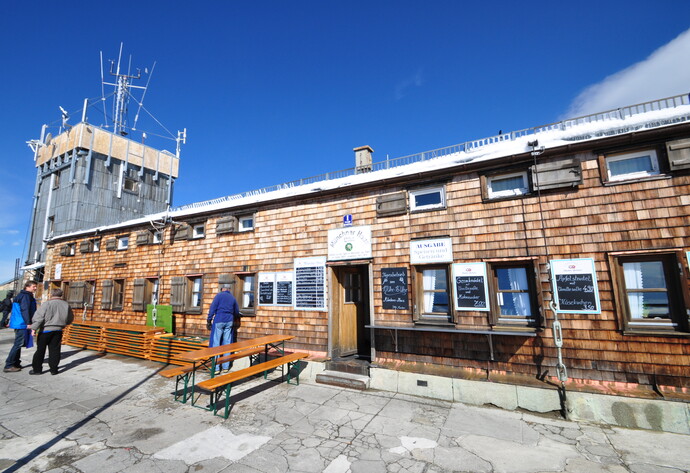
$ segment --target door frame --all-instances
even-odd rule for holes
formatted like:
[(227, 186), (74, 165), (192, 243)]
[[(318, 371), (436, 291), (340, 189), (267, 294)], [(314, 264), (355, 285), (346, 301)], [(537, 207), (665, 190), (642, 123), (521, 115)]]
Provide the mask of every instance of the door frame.
[(367, 299), (364, 305), (366, 313), (358, 319), (357, 334), (357, 353), (355, 357), (373, 359), (373, 345), (371, 341), (371, 330), (365, 328), (365, 325), (371, 325), (373, 314), (373, 270), (371, 261), (356, 261), (351, 262), (342, 262), (328, 263), (329, 293), (328, 336), (328, 357), (333, 358), (339, 356), (338, 347), (335, 343), (338, 337), (340, 295), (335, 293), (341, 291), (342, 286), (339, 282), (337, 272), (340, 268), (349, 267), (358, 267), (361, 273), (366, 275), (367, 281), (362, 286), (363, 296)]

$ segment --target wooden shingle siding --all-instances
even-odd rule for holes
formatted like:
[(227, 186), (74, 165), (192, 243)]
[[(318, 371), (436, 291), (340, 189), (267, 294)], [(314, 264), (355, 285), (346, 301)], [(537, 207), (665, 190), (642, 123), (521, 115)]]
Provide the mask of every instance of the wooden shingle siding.
[[(342, 215), (353, 214), (355, 225), (371, 225), (372, 239), (371, 283), (372, 323), (413, 327), (413, 307), (416, 302), (410, 259), (410, 239), (449, 236), (453, 243), (453, 262), (533, 261), (540, 298), (541, 330), (536, 337), (494, 336), (494, 362), (484, 335), (411, 332), (399, 331), (397, 352), (392, 334), (385, 330), (375, 330), (373, 344), (380, 359), (434, 367), (447, 373), (511, 373), (529, 377), (554, 376), (557, 357), (551, 326), (554, 316), (547, 307), (552, 298), (548, 260), (592, 257), (595, 265), (601, 306), (601, 314), (559, 314), (564, 336), (563, 358), (571, 378), (597, 382), (615, 382), (666, 385), (681, 389), (690, 387), (690, 338), (681, 334), (674, 336), (623, 335), (613, 291), (609, 256), (610, 252), (662, 249), (690, 250), (690, 175), (685, 171), (670, 172), (654, 179), (603, 184), (596, 151), (584, 151), (540, 158), (539, 173), (552, 169), (540, 163), (562, 160), (560, 169), (581, 169), (580, 182), (574, 187), (542, 188), (542, 193), (495, 201), (482, 199), (481, 176), (488, 170), (460, 172), (446, 177), (446, 209), (381, 215), (381, 195), (405, 195), (405, 184), (373, 185), (369, 188), (269, 203), (254, 209), (254, 231), (236, 232), (225, 211), (207, 215), (206, 238), (165, 242), (161, 245), (130, 246), (126, 251), (90, 253), (69, 258), (59, 255), (60, 242), (53, 244), (49, 264), (62, 263), (62, 279), (76, 281), (97, 279), (96, 308), (109, 305), (107, 283), (112, 279), (126, 279), (124, 311), (92, 310), (89, 316), (96, 320), (145, 324), (145, 313), (135, 310), (140, 300), (135, 281), (160, 275), (160, 302), (175, 307), (177, 328), (183, 334), (209, 336), (205, 328), (206, 314), (220, 283), (235, 282), (235, 273), (292, 271), (295, 258), (328, 255), (328, 230), (342, 226)], [(328, 312), (296, 311), (291, 307), (257, 306), (255, 316), (244, 318), (239, 338), (248, 338), (276, 332), (294, 334), (294, 348), (327, 353), (329, 341)], [(382, 310), (381, 268), (407, 267), (410, 287), (410, 310)], [(187, 275), (203, 274), (204, 283), (201, 314), (184, 314)], [(488, 313), (480, 311), (462, 311), (455, 313), (454, 326), (461, 329), (491, 330)], [(103, 235), (105, 242), (119, 233), (114, 230)], [(525, 159), (525, 169), (534, 164)], [(683, 279), (686, 291), (690, 281)]]

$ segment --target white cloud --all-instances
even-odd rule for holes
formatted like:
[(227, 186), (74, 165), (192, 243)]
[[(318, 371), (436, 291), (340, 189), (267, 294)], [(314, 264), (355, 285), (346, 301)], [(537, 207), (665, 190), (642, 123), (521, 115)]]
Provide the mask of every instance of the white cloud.
[(400, 100), (407, 94), (408, 90), (412, 87), (421, 87), (423, 84), (423, 80), (422, 71), (418, 70), (414, 75), (407, 78), (402, 81), (396, 85), (395, 90), (395, 101)]
[(571, 104), (566, 117), (573, 117), (602, 111), (690, 92), (690, 28), (673, 40), (655, 51), (646, 59), (608, 77), (601, 82), (590, 86), (577, 96)]

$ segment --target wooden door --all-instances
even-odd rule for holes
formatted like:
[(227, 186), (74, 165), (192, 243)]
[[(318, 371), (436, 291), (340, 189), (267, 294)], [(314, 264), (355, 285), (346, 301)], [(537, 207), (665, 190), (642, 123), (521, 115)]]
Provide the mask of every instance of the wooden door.
[(339, 284), (338, 292), (337, 323), (336, 346), (334, 346), (334, 356), (346, 356), (358, 353), (358, 334), (361, 330), (359, 326), (365, 306), (363, 279), (360, 268), (356, 267), (345, 267), (337, 269), (337, 277)]

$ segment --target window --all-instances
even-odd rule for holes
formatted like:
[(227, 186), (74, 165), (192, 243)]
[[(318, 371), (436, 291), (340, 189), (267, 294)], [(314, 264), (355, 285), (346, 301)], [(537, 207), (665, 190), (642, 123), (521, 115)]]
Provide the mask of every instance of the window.
[(253, 313), (255, 309), (256, 274), (240, 274), (238, 276), (240, 284), (238, 289), (239, 293), (237, 296), (240, 310), (244, 312)]
[(92, 244), (91, 246), (92, 252), (99, 252), (100, 250), (100, 239), (92, 239), (94, 240), (90, 240)]
[(112, 289), (113, 287), (112, 296), (112, 310), (116, 310), (121, 311), (123, 308), (124, 295), (125, 279), (114, 279)]
[(163, 241), (163, 232), (161, 231), (156, 231), (152, 232), (152, 243), (155, 244), (161, 244)]
[(436, 322), (449, 323), (452, 319), (450, 301), (451, 301), (449, 280), (448, 279), (448, 268), (445, 264), (438, 266), (415, 267), (416, 290), (415, 319), (419, 321)]
[(156, 305), (159, 303), (159, 278), (150, 278), (146, 280), (145, 301), (144, 299), (145, 304)]
[(445, 208), (445, 191), (443, 186), (433, 187), (409, 191), (410, 203), (410, 210), (412, 211), (427, 210)]
[[(173, 312), (182, 312), (200, 314), (202, 309), (203, 289), (203, 275), (190, 275), (192, 276), (174, 277), (171, 280), (171, 295), (170, 302), (173, 308)], [(151, 292), (155, 288), (151, 286)]]
[(622, 313), (623, 318), (622, 323), (625, 331), (634, 332), (688, 332), (688, 318), (682, 284), (684, 279), (678, 258), (675, 253), (662, 253), (660, 254), (632, 255), (623, 255), (615, 257), (614, 263), (616, 284), (615, 286), (617, 306)]
[(146, 311), (149, 304), (154, 305), (158, 305), (159, 282), (158, 278), (148, 278), (144, 279), (134, 279), (134, 287), (132, 299), (132, 309), (136, 311)]
[(205, 234), (205, 224), (201, 223), (203, 224), (195, 224), (192, 229), (192, 238), (196, 239), (200, 238), (204, 238)]
[(123, 185), (123, 189), (126, 191), (134, 193), (138, 193), (139, 186), (139, 182), (135, 179), (130, 177), (125, 177), (124, 180)]
[(58, 171), (53, 174), (53, 179), (52, 188), (54, 189), (58, 189), (60, 186), (60, 172)]
[(95, 302), (96, 284), (96, 280), (85, 281), (84, 300), (85, 304), (88, 304), (88, 308), (93, 308)]
[(611, 155), (605, 156), (607, 179), (611, 181), (637, 179), (657, 175), (659, 174), (659, 168), (656, 150), (647, 150), (639, 152)]
[(487, 184), (488, 198), (492, 199), (495, 198), (512, 197), (527, 194), (529, 191), (529, 182), (527, 172), (525, 171), (515, 173), (492, 176), (487, 176)]
[(54, 232), (55, 222), (55, 217), (53, 216), (49, 216), (47, 222), (47, 234), (48, 236), (52, 236)]
[(538, 311), (536, 287), (533, 264), (520, 262), (510, 263), (501, 262), (490, 265), (492, 281), (491, 280), (492, 292), (496, 296), (490, 305), (493, 325), (513, 325), (536, 326), (538, 319)]
[(243, 232), (244, 231), (250, 231), (254, 229), (254, 220), (253, 216), (245, 216), (239, 218), (239, 231)]
[(117, 238), (117, 250), (125, 250), (128, 248), (129, 242), (129, 236), (120, 236), (118, 237)]

